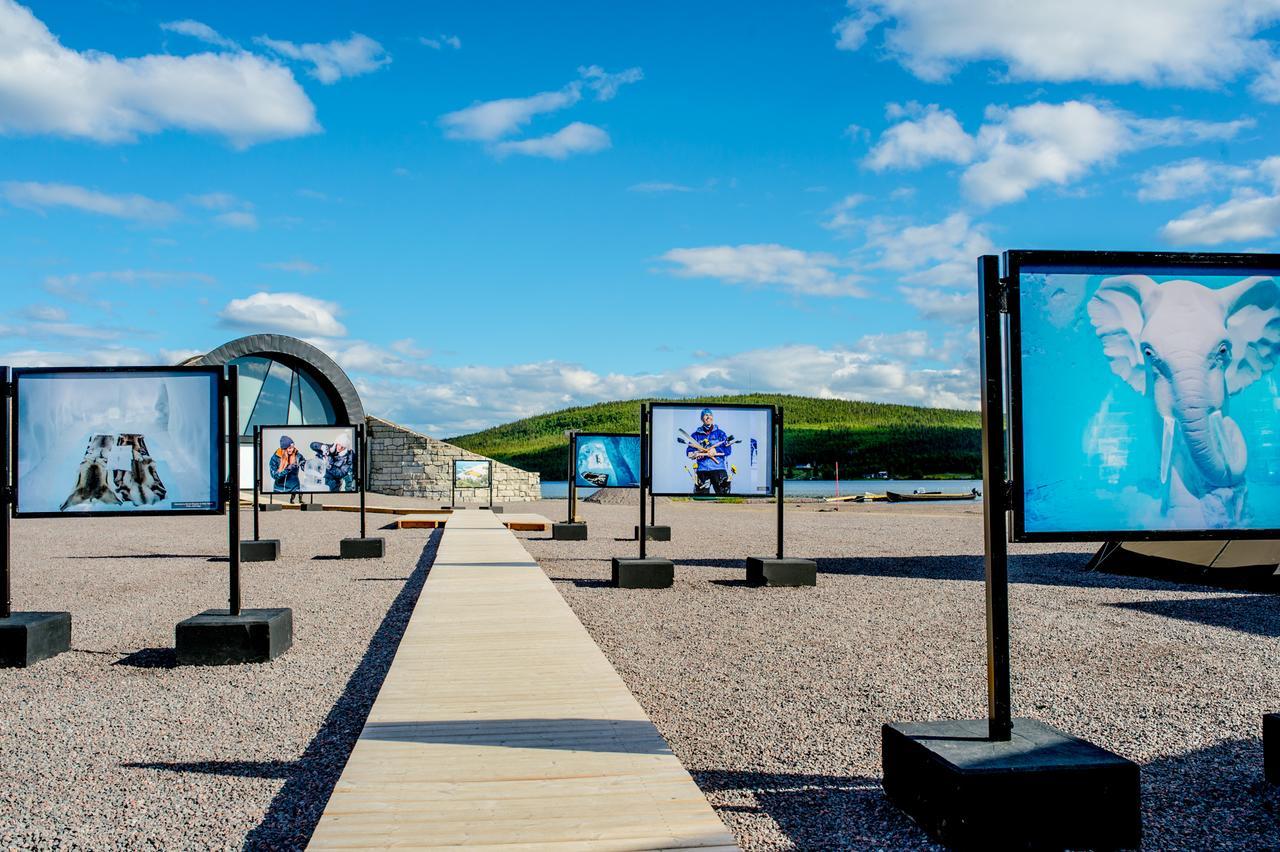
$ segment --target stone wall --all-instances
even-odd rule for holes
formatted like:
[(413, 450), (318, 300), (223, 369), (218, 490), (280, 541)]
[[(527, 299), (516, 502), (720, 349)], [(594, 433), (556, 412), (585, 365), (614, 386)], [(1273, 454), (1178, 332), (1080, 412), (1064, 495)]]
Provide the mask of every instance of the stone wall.
[[(454, 459), (488, 460), (483, 456), (369, 415), (366, 419), (370, 452), (369, 491), (398, 496), (422, 497), (448, 504), (451, 496), (451, 481)], [(494, 502), (498, 503), (532, 501), (540, 498), (540, 476), (493, 460), (492, 466)], [(463, 489), (457, 492), (457, 503), (488, 502), (488, 490)]]

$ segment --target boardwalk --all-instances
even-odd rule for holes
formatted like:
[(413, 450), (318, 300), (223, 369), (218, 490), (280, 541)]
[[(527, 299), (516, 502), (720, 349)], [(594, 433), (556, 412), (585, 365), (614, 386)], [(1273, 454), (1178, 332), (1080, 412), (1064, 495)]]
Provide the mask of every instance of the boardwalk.
[(310, 843), (310, 848), (445, 848), (559, 850), (735, 849), (734, 840), (625, 685), (539, 567), (492, 512), (472, 510), (452, 515), (421, 597), (378, 698)]

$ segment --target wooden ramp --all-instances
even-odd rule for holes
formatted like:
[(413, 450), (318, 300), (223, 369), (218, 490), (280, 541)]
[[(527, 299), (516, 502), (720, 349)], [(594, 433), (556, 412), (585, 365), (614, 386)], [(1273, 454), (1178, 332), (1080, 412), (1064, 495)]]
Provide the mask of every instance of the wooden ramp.
[(582, 850), (735, 849), (734, 840), (615, 671), (540, 568), (492, 512), (471, 510), (451, 516), (420, 598), (379, 695), (310, 842), (310, 849), (396, 849)]
[[(514, 513), (509, 515), (498, 515), (501, 525), (507, 529), (519, 531), (546, 531), (552, 522), (543, 516), (531, 513)], [(394, 523), (398, 529), (432, 529), (445, 526), (453, 515), (445, 513), (402, 514)], [(493, 514), (486, 511), (485, 514)]]

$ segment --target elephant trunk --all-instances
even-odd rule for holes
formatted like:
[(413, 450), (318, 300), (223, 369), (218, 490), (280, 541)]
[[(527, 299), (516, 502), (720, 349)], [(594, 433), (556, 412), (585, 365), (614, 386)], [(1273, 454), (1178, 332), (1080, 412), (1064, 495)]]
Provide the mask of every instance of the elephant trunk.
[(1237, 485), (1242, 481), (1247, 461), (1247, 453), (1242, 434), (1235, 421), (1225, 415), (1211, 392), (1209, 375), (1202, 375), (1192, 379), (1173, 382), (1174, 409), (1191, 457), (1203, 479), (1211, 487), (1229, 487)]

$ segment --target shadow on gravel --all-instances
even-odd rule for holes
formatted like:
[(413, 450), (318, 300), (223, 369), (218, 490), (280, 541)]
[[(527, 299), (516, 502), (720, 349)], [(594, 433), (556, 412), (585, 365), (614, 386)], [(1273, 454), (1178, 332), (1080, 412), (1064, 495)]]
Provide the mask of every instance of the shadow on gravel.
[(280, 773), (265, 777), (286, 778), (285, 783), (272, 801), (262, 822), (247, 835), (243, 848), (247, 850), (303, 849), (312, 834), (380, 689), (437, 552), (442, 531), (435, 529), (427, 542), (410, 577), (389, 608), (343, 692), (298, 760), (284, 764)]
[(222, 558), (225, 562), (226, 558), (208, 554), (186, 554), (166, 553), (134, 554), (106, 555), (74, 555), (62, 557), (68, 559), (107, 559), (111, 560), (136, 559), (209, 559)]
[[(1091, 554), (1059, 551), (1055, 553), (1010, 555), (1010, 582), (1023, 584), (1070, 587), (1148, 590), (1187, 590), (1196, 586), (1166, 580), (1086, 570)], [(876, 556), (862, 557), (817, 557), (817, 570), (820, 574), (878, 577), (896, 577), (930, 580), (982, 581), (984, 577), (983, 556), (971, 555)], [(743, 559), (690, 559), (676, 558), (676, 566), (703, 567), (742, 570), (744, 563)]]
[(135, 768), (247, 778), (282, 779), (289, 778), (294, 771), (295, 763), (288, 761), (207, 761), (201, 762), (150, 763), (146, 762), (122, 764), (126, 768)]
[(1159, 616), (1229, 629), (1258, 636), (1271, 637), (1280, 636), (1280, 612), (1277, 608), (1275, 595), (1239, 595), (1230, 597), (1138, 601), (1109, 604), (1117, 608), (1133, 610)]
[(512, 718), (495, 720), (460, 720), (421, 722), (375, 723), (365, 726), (364, 738), (381, 741), (412, 742), (632, 754), (671, 754), (670, 748), (650, 721), (642, 720), (566, 718), (552, 719)]
[(133, 652), (111, 664), (115, 665), (142, 668), (161, 668), (169, 669), (177, 667), (175, 648), (146, 648)]
[(693, 770), (692, 775), (703, 792), (736, 792), (753, 796), (757, 804), (755, 808), (745, 805), (716, 806), (716, 810), (728, 813), (763, 813), (770, 817), (798, 849), (825, 850), (883, 848), (933, 848), (925, 834), (885, 797), (880, 781), (876, 778), (780, 773)]
[(580, 588), (600, 588), (612, 586), (612, 581), (604, 579), (592, 579), (557, 577), (548, 577), (553, 582), (569, 582)]
[(1143, 846), (1150, 849), (1280, 849), (1280, 786), (1270, 784), (1263, 779), (1262, 739), (1258, 738), (1227, 740), (1205, 748), (1149, 762), (1141, 766), (1143, 817)]

